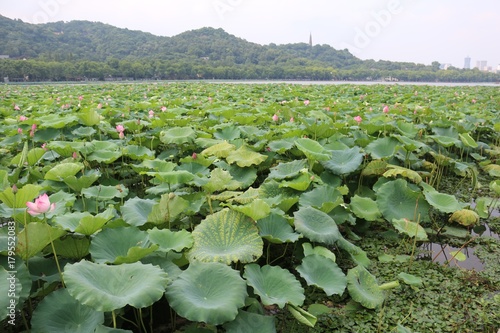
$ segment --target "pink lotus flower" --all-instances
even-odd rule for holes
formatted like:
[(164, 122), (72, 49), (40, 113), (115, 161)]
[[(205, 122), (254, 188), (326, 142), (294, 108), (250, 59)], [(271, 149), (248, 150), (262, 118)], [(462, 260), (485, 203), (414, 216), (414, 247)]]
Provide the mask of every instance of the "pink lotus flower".
[(148, 115), (149, 113), (149, 118), (153, 118), (155, 114), (153, 110), (149, 110)]
[(164, 113), (167, 109), (167, 107), (163, 106), (161, 108), (162, 113), (163, 111)]
[(196, 152), (193, 152), (192, 155), (192, 159), (197, 159), (197, 155)]
[(17, 130), (18, 134), (22, 134), (23, 132), (22, 128), (18, 128)]
[(77, 159), (79, 156), (80, 155), (76, 152), (73, 152), (72, 157), (73, 159)]
[(472, 103), (475, 104), (477, 102), (476, 99), (472, 99)]
[(120, 139), (124, 139), (125, 136), (123, 132), (119, 132), (119, 137)]
[(39, 197), (35, 199), (35, 202), (27, 202), (26, 204), (28, 208), (28, 212), (31, 216), (35, 216), (49, 212), (51, 212), (55, 210), (55, 203), (51, 203), (47, 194), (44, 194), (39, 196)]
[(291, 117), (290, 120), (290, 122), (294, 122), (294, 117)]
[(20, 109), (20, 108), (16, 103), (14, 106), (14, 110), (19, 111)]
[(273, 121), (276, 122), (280, 119), (279, 118), (277, 114), (274, 114), (272, 118)]
[(99, 103), (97, 106), (98, 109), (101, 109), (102, 107), (102, 103)]
[(359, 125), (362, 121), (362, 119), (359, 115), (353, 118)]
[(78, 98), (80, 101), (83, 100), (83, 96), (81, 94)]
[(123, 125), (117, 125), (116, 127), (116, 131), (120, 133), (123, 133), (125, 129)]
[(309, 100), (304, 100), (304, 105), (307, 106), (311, 103), (310, 102)]
[(19, 120), (22, 121), (20, 122), (25, 121), (29, 119), (25, 116), (21, 115), (19, 118)]
[(47, 146), (46, 148), (47, 144), (45, 143), (44, 142), (41, 146), (42, 149), (46, 151), (47, 151)]
[(383, 109), (383, 113), (387, 114), (389, 112), (389, 108), (386, 104)]

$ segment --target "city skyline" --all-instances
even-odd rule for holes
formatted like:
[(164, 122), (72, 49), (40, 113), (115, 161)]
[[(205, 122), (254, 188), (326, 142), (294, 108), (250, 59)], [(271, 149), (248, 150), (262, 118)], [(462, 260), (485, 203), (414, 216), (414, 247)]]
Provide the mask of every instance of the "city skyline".
[(464, 68), (464, 59), (467, 55), (472, 59), (471, 66), (479, 60), (485, 60), (495, 68), (500, 62), (500, 44), (490, 42), (496, 40), (500, 15), (500, 3), (494, 0), (483, 0), (482, 5), (478, 6), (466, 0), (445, 0), (431, 4), (418, 0), (371, 0), (345, 1), (311, 0), (306, 3), (299, 0), (182, 0), (144, 0), (140, 2), (129, 0), (109, 0), (105, 1), (91, 0), (25, 0), (21, 1), (5, 1), (0, 4), (0, 14), (13, 19), (19, 19), (29, 23), (81, 20), (96, 21), (127, 29), (144, 31), (160, 36), (173, 36), (186, 31), (205, 27), (222, 28), (227, 32), (248, 41), (264, 45), (270, 44), (309, 43), (311, 36), (314, 44), (326, 44), (340, 50), (347, 48), (352, 54), (361, 59), (386, 60), (419, 63), (429, 65), (434, 61), (450, 64), (457, 68)]

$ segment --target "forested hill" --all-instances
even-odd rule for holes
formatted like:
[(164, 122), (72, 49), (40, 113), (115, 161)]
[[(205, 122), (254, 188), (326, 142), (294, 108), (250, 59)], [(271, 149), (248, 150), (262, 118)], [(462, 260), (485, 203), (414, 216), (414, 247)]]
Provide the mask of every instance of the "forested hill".
[(60, 22), (34, 25), (0, 16), (0, 77), (6, 81), (43, 81), (138, 79), (250, 79), (299, 80), (382, 80), (387, 79), (405, 81), (499, 82), (500, 74), (487, 73), (476, 70), (439, 70), (439, 63), (435, 62), (431, 65), (387, 61), (359, 60), (347, 50), (337, 50), (328, 45), (311, 45), (304, 43), (278, 45), (274, 44), (262, 45), (250, 42), (230, 34), (221, 29), (203, 28), (182, 33), (172, 37), (163, 37), (139, 31), (128, 30), (97, 22), (82, 21)]
[(0, 54), (8, 55), (12, 58), (40, 59), (61, 61), (68, 60), (81, 60), (104, 61), (111, 59), (158, 59), (171, 60), (191, 58), (196, 59), (206, 59), (232, 64), (283, 62), (299, 59), (321, 62), (339, 68), (341, 68), (362, 62), (347, 51), (338, 51), (327, 45), (311, 47), (305, 43), (282, 45), (270, 45), (264, 46), (250, 42), (229, 34), (221, 29), (203, 28), (182, 33), (173, 37), (159, 37), (149, 33), (118, 28), (98, 22), (81, 21), (61, 22), (34, 25), (0, 16)]

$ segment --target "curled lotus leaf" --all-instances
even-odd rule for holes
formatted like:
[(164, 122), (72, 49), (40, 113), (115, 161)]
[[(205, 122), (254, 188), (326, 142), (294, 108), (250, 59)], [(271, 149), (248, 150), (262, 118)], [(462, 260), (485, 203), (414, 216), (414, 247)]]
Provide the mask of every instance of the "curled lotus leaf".
[(475, 225), (479, 223), (479, 215), (474, 211), (467, 209), (460, 209), (462, 210), (455, 211), (451, 216), (449, 219), (449, 222), (455, 222), (464, 226), (470, 226)]

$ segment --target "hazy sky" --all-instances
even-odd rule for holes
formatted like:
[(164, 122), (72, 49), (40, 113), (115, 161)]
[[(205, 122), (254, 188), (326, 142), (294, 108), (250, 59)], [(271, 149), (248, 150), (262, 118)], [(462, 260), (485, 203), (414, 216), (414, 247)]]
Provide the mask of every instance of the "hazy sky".
[(162, 36), (172, 36), (185, 31), (205, 27), (222, 28), (229, 33), (258, 44), (308, 42), (311, 32), (314, 44), (327, 44), (337, 49), (347, 48), (356, 56), (362, 59), (405, 61), (428, 64), (434, 61), (451, 64), (462, 69), (465, 56), (471, 56), (473, 67), (478, 60), (487, 60), (489, 66), (497, 67), (500, 63), (500, 0), (441, 0), (437, 1), (423, 0), (0, 0), (0, 14), (12, 18), (19, 18), (26, 22), (41, 23), (56, 21), (86, 20), (97, 21), (128, 29), (145, 31)]

